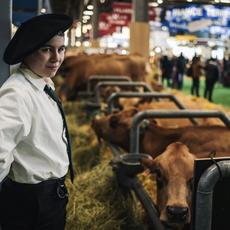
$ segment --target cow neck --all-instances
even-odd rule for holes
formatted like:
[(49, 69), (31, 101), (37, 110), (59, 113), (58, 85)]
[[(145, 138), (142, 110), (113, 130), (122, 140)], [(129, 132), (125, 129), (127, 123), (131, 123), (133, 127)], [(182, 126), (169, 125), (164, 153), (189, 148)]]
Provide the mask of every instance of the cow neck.
[(180, 137), (182, 132), (183, 129), (184, 131), (184, 128), (183, 127), (179, 128), (170, 128), (157, 126), (155, 123), (150, 123), (148, 126), (148, 131), (152, 132), (153, 134), (154, 132), (154, 135), (165, 137), (171, 137), (175, 136), (176, 137)]

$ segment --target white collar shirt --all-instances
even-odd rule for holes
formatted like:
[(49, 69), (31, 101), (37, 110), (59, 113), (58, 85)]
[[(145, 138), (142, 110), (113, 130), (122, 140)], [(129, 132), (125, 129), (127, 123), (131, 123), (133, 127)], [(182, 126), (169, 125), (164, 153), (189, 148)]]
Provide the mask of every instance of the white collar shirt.
[(53, 81), (49, 78), (47, 82), (28, 69), (21, 66), (14, 74), (10, 76), (0, 89), (0, 182), (7, 176), (13, 180), (22, 183), (35, 184), (48, 179), (59, 178), (67, 174), (69, 162), (65, 140), (63, 140), (63, 121), (57, 104), (44, 92), (44, 88), (47, 83), (54, 89)]

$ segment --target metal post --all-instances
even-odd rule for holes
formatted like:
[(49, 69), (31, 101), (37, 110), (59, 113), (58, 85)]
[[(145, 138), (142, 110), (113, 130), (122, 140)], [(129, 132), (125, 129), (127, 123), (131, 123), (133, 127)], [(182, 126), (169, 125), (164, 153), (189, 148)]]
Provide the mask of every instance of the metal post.
[(146, 0), (133, 0), (133, 6), (134, 12), (133, 10), (134, 15), (133, 19), (135, 20), (133, 21), (142, 22), (148, 22), (149, 19), (148, 14), (148, 2), (150, 1)]
[(99, 83), (101, 81), (125, 81), (129, 82), (132, 80), (129, 77), (125, 76), (109, 75), (94, 75), (90, 76), (88, 81), (87, 84), (87, 90), (85, 90), (89, 93), (94, 90), (92, 88), (92, 83), (93, 81), (97, 81), (98, 79)]
[(213, 191), (216, 184), (220, 178), (220, 175), (219, 170), (221, 170), (223, 179), (225, 177), (230, 177), (230, 161), (225, 160), (227, 161), (222, 161), (217, 163), (219, 167), (219, 168), (215, 165), (210, 166), (202, 175), (199, 181), (196, 194), (196, 208), (195, 229), (198, 230), (211, 230), (212, 220), (212, 213)]
[(92, 23), (92, 39), (97, 39), (98, 37), (98, 33), (99, 17), (99, 13), (98, 4), (96, 0), (93, 0), (93, 8), (94, 6), (93, 10)]
[(102, 87), (109, 86), (117, 86), (129, 88), (141, 87), (146, 91), (147, 91), (151, 92), (152, 90), (149, 85), (143, 82), (115, 82), (106, 81), (102, 82), (99, 82), (96, 86), (94, 92), (95, 90), (94, 96), (95, 94), (95, 99), (96, 103), (99, 103), (100, 99), (100, 90)]
[(1, 69), (0, 76), (0, 86), (2, 85), (9, 76), (10, 74), (10, 66), (5, 63), (4, 62), (2, 58), (3, 56), (4, 51), (11, 38), (11, 33), (12, 13), (12, 0), (1, 0), (0, 15), (0, 36), (1, 40), (0, 51), (0, 71)]

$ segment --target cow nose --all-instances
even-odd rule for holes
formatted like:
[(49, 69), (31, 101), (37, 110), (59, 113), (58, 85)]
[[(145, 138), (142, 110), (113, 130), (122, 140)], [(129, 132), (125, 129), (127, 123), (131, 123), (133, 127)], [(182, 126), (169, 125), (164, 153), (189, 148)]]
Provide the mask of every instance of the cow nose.
[(167, 206), (167, 208), (166, 209), (169, 220), (173, 222), (181, 222), (185, 221), (188, 215), (188, 211), (189, 211), (187, 207), (183, 207), (171, 206)]

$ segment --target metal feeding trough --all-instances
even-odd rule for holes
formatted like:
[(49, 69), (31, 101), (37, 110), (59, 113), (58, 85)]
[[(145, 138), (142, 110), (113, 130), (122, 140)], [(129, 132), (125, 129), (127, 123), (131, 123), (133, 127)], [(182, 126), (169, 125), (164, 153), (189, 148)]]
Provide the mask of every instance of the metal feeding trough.
[(87, 92), (92, 92), (95, 90), (91, 87), (93, 86), (93, 82), (98, 81), (102, 82), (103, 81), (115, 81), (124, 82), (122, 81), (126, 82), (130, 82), (131, 80), (128, 76), (124, 76), (110, 75), (109, 76), (103, 75), (92, 75), (94, 76), (90, 76), (88, 81), (87, 84)]
[(113, 160), (112, 162), (112, 166), (117, 178), (117, 180), (121, 188), (126, 192), (130, 191), (128, 190), (133, 190), (138, 199), (141, 203), (149, 217), (149, 223), (151, 227), (152, 228), (158, 230), (163, 230), (165, 229), (162, 224), (159, 218), (159, 213), (156, 208), (152, 200), (144, 189), (142, 185), (139, 181), (136, 175), (144, 171), (144, 167), (142, 165), (140, 161), (143, 158), (151, 158), (151, 156), (147, 154), (144, 154), (140, 153), (138, 154), (128, 154), (120, 155), (120, 157)]
[(152, 91), (152, 89), (146, 83), (140, 82), (131, 82), (109, 81), (105, 81), (97, 83), (96, 87), (95, 87), (93, 95), (94, 95), (93, 101), (89, 102), (89, 100), (86, 104), (90, 107), (100, 107), (100, 97), (101, 91), (104, 87), (111, 86), (116, 86), (121, 88), (122, 87), (128, 88), (132, 88), (132, 89), (137, 87), (141, 87), (142, 88), (146, 91)]
[[(174, 102), (177, 107), (182, 110), (186, 109), (182, 103), (173, 95), (172, 94), (168, 94), (152, 92), (139, 93), (135, 92), (117, 92), (119, 93), (114, 93), (109, 97), (107, 102), (108, 106), (108, 111), (109, 115), (114, 109), (116, 99), (121, 98), (135, 98), (137, 97), (142, 98), (159, 99), (168, 99), (173, 102)], [(189, 118), (194, 125), (197, 125), (197, 123), (193, 118)]]
[(90, 76), (88, 81), (87, 82), (86, 91), (80, 91), (77, 95), (83, 98), (89, 98), (94, 96), (94, 89), (92, 88), (93, 86), (93, 82), (98, 81), (100, 82), (105, 81), (117, 81), (121, 82), (126, 81), (124, 82), (129, 82), (132, 80), (127, 76), (121, 76), (113, 75), (115, 76), (109, 75), (94, 75)]

